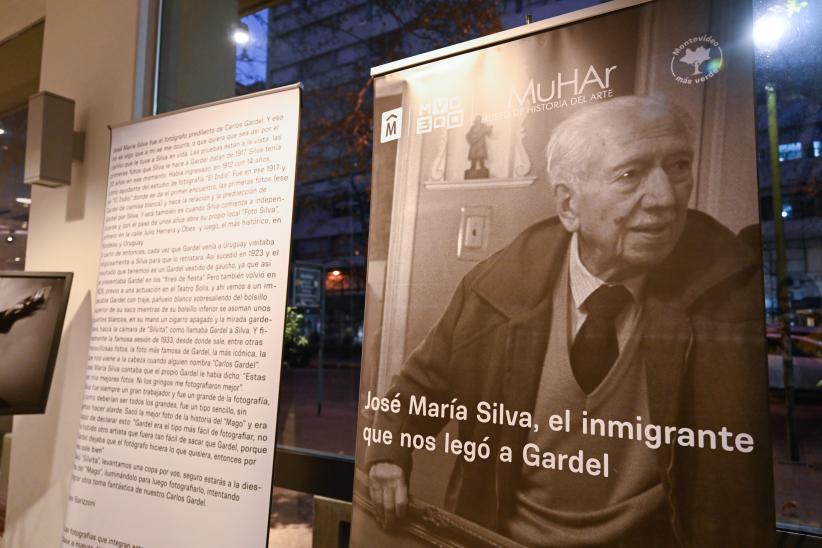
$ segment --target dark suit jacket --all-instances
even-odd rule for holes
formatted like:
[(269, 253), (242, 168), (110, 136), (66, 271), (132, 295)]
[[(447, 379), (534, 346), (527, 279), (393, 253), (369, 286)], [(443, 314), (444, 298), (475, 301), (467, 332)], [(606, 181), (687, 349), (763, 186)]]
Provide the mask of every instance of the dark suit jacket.
[[(640, 354), (646, 362), (650, 414), (645, 423), (717, 430), (724, 426), (734, 433), (746, 432), (754, 436), (755, 450), (751, 453), (663, 446), (657, 450), (660, 477), (666, 491), (667, 511), (681, 546), (772, 546), (774, 531), (772, 480), (768, 418), (767, 372), (763, 317), (762, 281), (758, 258), (713, 217), (691, 210), (682, 237), (668, 258), (648, 275), (645, 292), (644, 323)], [(446, 403), (456, 398), (473, 413), (477, 401), (502, 402), (508, 408), (533, 412), (551, 324), (552, 291), (571, 237), (555, 217), (529, 227), (505, 248), (475, 267), (461, 282), (442, 318), (407, 360), (387, 395), (401, 394), (404, 411), (411, 393)], [(470, 419), (459, 423), (459, 438), (478, 442), (488, 435), (492, 448), (492, 458), (468, 463), (459, 458), (449, 481), (446, 508), (494, 531), (498, 530), (511, 509), (521, 465), (517, 456), (526, 440), (527, 429), (483, 424)], [(401, 414), (377, 414), (376, 427), (392, 430), (397, 441), (400, 432), (436, 434), (448, 421)], [(411, 474), (411, 452), (395, 445), (370, 447), (367, 453), (367, 466), (380, 461), (394, 462)], [(495, 454), (500, 444), (514, 449), (514, 463), (500, 463)]]

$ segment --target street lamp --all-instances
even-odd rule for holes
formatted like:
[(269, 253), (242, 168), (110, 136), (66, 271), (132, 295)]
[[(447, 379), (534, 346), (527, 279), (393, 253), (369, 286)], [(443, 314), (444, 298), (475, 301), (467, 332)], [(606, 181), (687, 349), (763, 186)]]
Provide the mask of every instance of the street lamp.
[(753, 37), (755, 45), (760, 51), (767, 52), (774, 51), (777, 47), (779, 42), (787, 29), (787, 19), (778, 13), (767, 13), (756, 20), (753, 27)]
[[(800, 459), (795, 417), (795, 392), (790, 319), (791, 304), (790, 280), (787, 275), (783, 218), (787, 216), (782, 204), (777, 105), (775, 84), (769, 81), (766, 69), (765, 85), (768, 122), (769, 152), (772, 193), (772, 205), (776, 258), (777, 304), (781, 329), (781, 346), (783, 362), (783, 382), (785, 391), (787, 432), (790, 458), (797, 463)], [(770, 54), (777, 50), (781, 39), (787, 29), (787, 19), (780, 14), (772, 11), (758, 18), (753, 25), (753, 39), (756, 46), (765, 54)]]
[(232, 35), (232, 40), (238, 45), (244, 46), (249, 43), (251, 37), (248, 25), (242, 22), (240, 22), (234, 27)]

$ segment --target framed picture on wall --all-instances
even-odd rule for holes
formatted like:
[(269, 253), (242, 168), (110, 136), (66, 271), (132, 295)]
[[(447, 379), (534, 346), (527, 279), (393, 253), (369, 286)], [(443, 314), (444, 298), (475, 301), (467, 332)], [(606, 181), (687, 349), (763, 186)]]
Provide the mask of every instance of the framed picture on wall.
[(57, 354), (59, 349), (64, 319), (73, 275), (67, 272), (28, 272), (0, 271), (0, 414), (6, 415), (43, 413), (46, 407)]

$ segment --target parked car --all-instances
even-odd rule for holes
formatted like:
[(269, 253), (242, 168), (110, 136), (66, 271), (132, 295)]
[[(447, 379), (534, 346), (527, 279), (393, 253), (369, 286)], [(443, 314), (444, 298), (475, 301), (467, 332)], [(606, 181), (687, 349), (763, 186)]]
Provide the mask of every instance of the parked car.
[[(794, 386), (799, 391), (817, 391), (822, 393), (822, 341), (816, 339), (809, 336), (792, 334), (791, 338), (794, 376)], [(769, 386), (773, 389), (784, 389), (783, 364), (780, 343), (780, 336), (778, 332), (769, 331), (767, 335), (768, 349), (768, 364)]]

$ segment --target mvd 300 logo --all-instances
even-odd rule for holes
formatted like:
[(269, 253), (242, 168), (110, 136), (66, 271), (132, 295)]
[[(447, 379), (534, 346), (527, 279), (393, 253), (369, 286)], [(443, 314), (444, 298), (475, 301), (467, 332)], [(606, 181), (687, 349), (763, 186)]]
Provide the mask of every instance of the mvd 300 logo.
[(724, 62), (723, 53), (718, 41), (709, 35), (701, 35), (687, 40), (672, 51), (671, 72), (678, 83), (685, 84), (696, 84), (705, 82), (721, 70)]
[(459, 97), (441, 97), (435, 99), (429, 103), (420, 104), (418, 110), (418, 117), (416, 121), (416, 133), (419, 134), (431, 132), (433, 129), (462, 127), (464, 119), (464, 112), (462, 104), (462, 99)]

